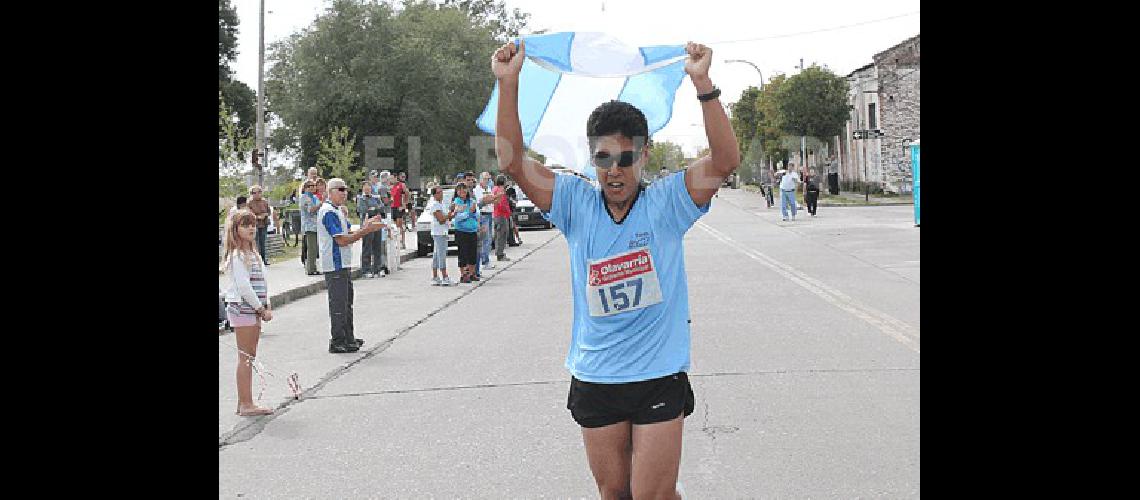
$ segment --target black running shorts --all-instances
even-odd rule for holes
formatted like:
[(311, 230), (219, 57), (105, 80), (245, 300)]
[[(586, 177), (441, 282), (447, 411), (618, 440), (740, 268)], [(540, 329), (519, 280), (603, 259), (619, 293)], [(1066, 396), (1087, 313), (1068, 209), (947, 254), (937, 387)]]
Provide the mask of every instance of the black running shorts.
[(665, 377), (630, 383), (606, 384), (584, 382), (572, 376), (567, 406), (576, 422), (581, 426), (587, 428), (601, 427), (628, 420), (636, 426), (672, 420), (682, 415), (688, 416), (694, 411), (695, 398), (686, 372), (679, 372)]

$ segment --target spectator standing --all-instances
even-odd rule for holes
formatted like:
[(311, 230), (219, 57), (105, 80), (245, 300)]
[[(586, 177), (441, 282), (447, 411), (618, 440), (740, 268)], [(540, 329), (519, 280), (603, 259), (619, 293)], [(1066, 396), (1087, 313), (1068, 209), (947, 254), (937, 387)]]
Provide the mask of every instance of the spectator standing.
[(329, 345), (329, 353), (344, 353), (357, 352), (364, 341), (354, 336), (353, 317), (353, 289), (351, 279), (352, 244), (366, 235), (377, 231), (380, 227), (378, 218), (365, 219), (358, 231), (350, 232), (348, 221), (341, 209), (347, 199), (347, 186), (342, 179), (334, 178), (328, 182), (329, 192), (329, 199), (322, 204), (318, 214), (318, 238), (320, 249), (320, 263), (327, 287), (329, 308), (331, 337)]
[(393, 177), (391, 191), (391, 201), (392, 217), (400, 234), (399, 235), (400, 249), (405, 249), (404, 230), (404, 219), (406, 215), (404, 207), (406, 203), (407, 191), (406, 185), (397, 177)]
[(511, 246), (518, 246), (522, 244), (521, 238), (519, 234), (517, 223), (515, 219), (515, 213), (517, 205), (517, 189), (514, 182), (508, 178), (508, 186), (506, 190), (511, 215), (508, 219), (510, 223), (511, 233), (513, 237), (513, 241), (508, 244)]
[[(380, 249), (381, 245), (381, 237), (379, 232), (367, 234), (363, 237), (361, 251), (361, 267), (364, 278), (373, 278), (377, 276), (382, 265)], [(380, 201), (371, 193), (372, 185), (369, 181), (364, 181), (361, 187), (361, 192), (357, 197), (356, 204), (357, 214), (362, 223), (366, 219), (380, 215)]]
[(235, 333), (237, 347), (239, 351), (236, 372), (236, 381), (238, 397), (237, 414), (241, 416), (254, 416), (272, 414), (272, 409), (255, 406), (252, 395), (252, 364), (256, 358), (258, 342), (261, 330), (261, 321), (271, 321), (272, 315), (262, 259), (254, 247), (256, 231), (256, 217), (250, 210), (239, 209), (228, 216), (224, 229), (225, 237), (223, 251), (225, 256), (221, 268), (230, 275), (231, 283), (225, 295), (226, 316)]
[(494, 269), (495, 265), (490, 262), (490, 252), (493, 235), (492, 231), (493, 217), (493, 203), (498, 199), (492, 193), (492, 180), (489, 172), (484, 171), (480, 175), (479, 181), (473, 189), (472, 194), (479, 208), (478, 212), (478, 244), (477, 277), (481, 277), (481, 268)]
[(247, 205), (250, 211), (254, 214), (257, 224), (256, 241), (259, 254), (266, 265), (269, 264), (266, 254), (266, 247), (267, 231), (270, 215), (270, 208), (267, 200), (262, 197), (262, 189), (260, 185), (254, 185), (249, 188), (250, 198)]
[[(447, 238), (449, 226), (448, 222), (453, 216), (443, 201), (443, 188), (439, 186), (434, 186), (431, 191), (432, 195), (424, 210), (431, 216), (431, 234), (433, 243), (432, 279), (431, 284), (435, 286), (450, 286), (452, 282), (448, 276), (446, 266), (446, 257), (448, 246)], [(438, 277), (441, 272), (442, 278)]]
[(781, 192), (781, 212), (783, 221), (788, 221), (788, 207), (790, 204), (791, 210), (791, 220), (794, 221), (797, 209), (795, 202), (795, 192), (797, 184), (800, 180), (798, 174), (795, 170), (793, 164), (789, 164), (789, 168), (781, 179), (779, 185)]
[(461, 275), (460, 283), (468, 283), (479, 280), (475, 274), (475, 265), (477, 261), (477, 243), (478, 217), (476, 203), (472, 197), (468, 186), (466, 182), (457, 184), (448, 217), (453, 220), (458, 251), (458, 263)]
[(495, 185), (492, 192), (496, 200), (493, 204), (493, 213), (494, 241), (497, 261), (508, 261), (513, 260), (505, 255), (510, 227), (510, 223), (511, 213), (510, 204), (505, 192), (506, 178), (504, 175), (499, 175), (495, 180)]
[(302, 244), (302, 259), (304, 263), (307, 275), (311, 276), (321, 274), (317, 269), (318, 246), (317, 239), (317, 220), (316, 215), (320, 208), (320, 202), (313, 192), (316, 187), (315, 181), (306, 179), (302, 186), (302, 193), (299, 203), (301, 218), (301, 230), (304, 236)]

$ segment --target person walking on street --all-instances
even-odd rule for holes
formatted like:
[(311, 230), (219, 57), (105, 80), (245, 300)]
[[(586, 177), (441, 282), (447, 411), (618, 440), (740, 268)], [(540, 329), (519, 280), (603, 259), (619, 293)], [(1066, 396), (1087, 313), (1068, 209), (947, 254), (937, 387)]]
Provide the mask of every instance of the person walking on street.
[[(439, 186), (434, 186), (431, 191), (432, 196), (424, 209), (431, 217), (431, 234), (433, 242), (432, 279), (431, 284), (435, 286), (450, 286), (452, 282), (448, 276), (446, 265), (446, 257), (448, 246), (448, 238), (449, 222), (453, 216), (443, 201), (443, 188)], [(442, 273), (442, 279), (438, 276)]]
[(494, 243), (496, 256), (496, 260), (501, 262), (513, 260), (506, 256), (507, 241), (509, 236), (511, 212), (509, 200), (506, 195), (506, 176), (500, 175), (495, 178), (495, 184), (492, 190), (492, 194), (496, 200), (493, 204), (493, 209), (492, 213), (493, 217)]
[(250, 210), (242, 209), (229, 215), (225, 225), (224, 257), (221, 269), (229, 274), (231, 282), (225, 295), (226, 317), (235, 333), (237, 347), (239, 351), (236, 372), (236, 382), (238, 398), (237, 414), (241, 416), (254, 416), (271, 414), (274, 410), (257, 406), (252, 398), (252, 366), (257, 354), (257, 347), (261, 331), (261, 321), (271, 321), (272, 315), (263, 260), (255, 248), (256, 217)]
[(478, 220), (476, 203), (470, 193), (469, 185), (465, 182), (457, 184), (448, 217), (453, 221), (456, 241), (458, 248), (458, 263), (461, 275), (459, 283), (467, 283), (480, 280), (475, 274), (475, 267), (477, 260), (477, 242)]
[(518, 111), (519, 77), (525, 56), (525, 44), (506, 43), (494, 53), (491, 66), (499, 87), (496, 127), (496, 148), (500, 170), (518, 180), (523, 191), (564, 235), (569, 245), (573, 307), (572, 337), (565, 365), (572, 375), (566, 407), (581, 428), (587, 459), (602, 498), (677, 498), (684, 419), (694, 410), (695, 398), (686, 372), (690, 369), (690, 316), (682, 237), (709, 209), (714, 195), (740, 163), (738, 142), (708, 73), (713, 52), (703, 45), (688, 43), (684, 69), (695, 88), (702, 111), (710, 152), (682, 172), (673, 173), (645, 187), (639, 181), (648, 162), (648, 123), (643, 112), (631, 104), (614, 100), (594, 108), (586, 123), (586, 139), (598, 177), (598, 186), (573, 175), (558, 175), (527, 156)]
[(250, 198), (247, 204), (248, 208), (255, 216), (257, 223), (257, 227), (256, 240), (259, 254), (267, 266), (269, 264), (266, 252), (266, 248), (267, 232), (270, 214), (270, 208), (267, 200), (262, 197), (262, 188), (258, 185), (254, 185), (249, 188)]
[(812, 174), (811, 170), (805, 170), (803, 183), (805, 191), (804, 196), (806, 208), (812, 217), (816, 216), (818, 199), (820, 190), (817, 176)]
[[(361, 249), (361, 265), (363, 277), (368, 278), (376, 277), (382, 264), (380, 260), (380, 235), (376, 233), (371, 233), (364, 236)], [(358, 218), (362, 221), (368, 218), (381, 215), (379, 208), (380, 203), (378, 198), (371, 193), (372, 185), (369, 181), (363, 181), (361, 188), (361, 192), (357, 197), (356, 203)]]
[(363, 220), (360, 229), (354, 232), (350, 231), (348, 221), (341, 209), (347, 199), (347, 185), (341, 178), (333, 178), (328, 181), (329, 192), (328, 199), (322, 204), (318, 213), (318, 237), (321, 269), (327, 286), (331, 335), (329, 346), (329, 353), (347, 353), (356, 352), (364, 342), (354, 336), (353, 317), (353, 288), (351, 280), (352, 244), (369, 234), (376, 231), (380, 228), (378, 217)]
[(793, 165), (789, 163), (789, 167), (781, 179), (779, 185), (781, 192), (781, 212), (783, 221), (788, 221), (788, 207), (791, 206), (791, 220), (794, 221), (797, 209), (795, 202), (795, 190), (800, 179)]
[(301, 220), (301, 229), (304, 236), (302, 250), (302, 257), (307, 275), (313, 276), (321, 274), (317, 269), (318, 246), (317, 227), (317, 213), (320, 208), (320, 203), (314, 192), (316, 185), (314, 180), (305, 180), (302, 186), (302, 195), (299, 201)]

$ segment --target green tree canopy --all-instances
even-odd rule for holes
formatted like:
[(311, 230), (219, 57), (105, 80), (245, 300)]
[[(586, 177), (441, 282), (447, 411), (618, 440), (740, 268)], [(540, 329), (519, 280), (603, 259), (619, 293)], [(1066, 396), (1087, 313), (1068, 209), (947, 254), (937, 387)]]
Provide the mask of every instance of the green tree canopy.
[(237, 58), (237, 27), (239, 23), (236, 12), (229, 0), (219, 0), (219, 80), (226, 81), (230, 79), (231, 75), (229, 63)]
[(327, 136), (321, 138), (317, 161), (318, 170), (329, 178), (340, 178), (345, 181), (350, 190), (358, 188), (364, 177), (363, 171), (355, 166), (359, 154), (354, 148), (356, 138), (350, 134), (348, 127), (342, 127), (332, 129)]
[(777, 97), (777, 110), (782, 131), (799, 136), (830, 137), (840, 133), (849, 117), (847, 98), (848, 86), (847, 82), (830, 71), (814, 65), (787, 79), (786, 83), (780, 87)]
[(679, 169), (685, 158), (682, 148), (680, 145), (667, 141), (653, 141), (649, 148), (649, 157), (645, 173), (651, 175), (656, 174), (661, 168), (665, 168), (671, 172)]
[[(409, 168), (409, 159), (418, 159), (421, 174), (430, 177), (473, 165), (475, 157), (468, 139), (484, 134), (473, 125), (495, 85), (488, 61), (500, 41), (495, 37), (517, 32), (525, 24), (525, 16), (507, 15), (501, 1), (453, 1), (440, 4), (419, 0), (407, 0), (398, 11), (387, 3), (367, 3), (351, 0), (335, 0), (312, 25), (271, 47), (267, 97), (269, 109), (279, 116), (283, 125), (273, 136), (274, 150), (293, 144), (299, 151), (302, 168), (316, 164), (322, 134), (335, 127), (346, 126), (355, 133), (358, 152), (394, 159), (396, 171)], [(364, 152), (362, 144), (366, 136), (394, 136), (393, 149)], [(409, 138), (419, 137), (419, 155), (409, 155)]]

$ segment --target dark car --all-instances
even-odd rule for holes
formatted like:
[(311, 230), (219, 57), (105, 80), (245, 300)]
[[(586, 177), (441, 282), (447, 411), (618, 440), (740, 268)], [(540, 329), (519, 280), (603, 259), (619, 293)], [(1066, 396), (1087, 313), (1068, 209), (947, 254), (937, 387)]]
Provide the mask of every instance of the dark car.
[(534, 227), (541, 227), (547, 229), (553, 227), (548, 219), (546, 214), (536, 208), (532, 202), (521, 189), (516, 188), (517, 198), (517, 202), (513, 214), (516, 224), (519, 228)]

